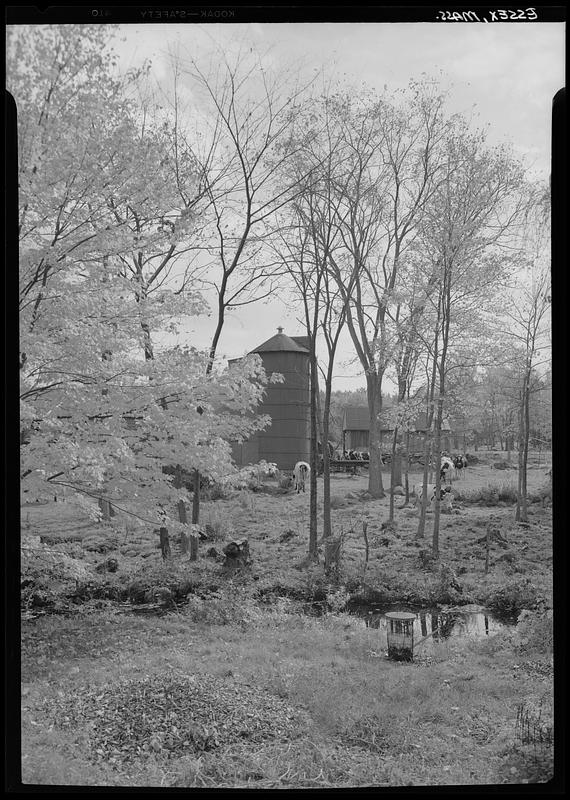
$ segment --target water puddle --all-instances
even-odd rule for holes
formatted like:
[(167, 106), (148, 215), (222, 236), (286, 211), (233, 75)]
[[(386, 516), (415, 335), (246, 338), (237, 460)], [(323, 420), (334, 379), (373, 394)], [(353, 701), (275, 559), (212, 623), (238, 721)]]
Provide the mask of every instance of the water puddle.
[(379, 630), (378, 649), (387, 650), (387, 634), (389, 627), (386, 613), (397, 611), (413, 612), (416, 616), (413, 622), (413, 639), (414, 655), (426, 655), (434, 651), (434, 648), (444, 642), (461, 637), (476, 639), (494, 635), (509, 627), (507, 623), (499, 620), (484, 611), (442, 611), (434, 609), (411, 609), (407, 607), (389, 608), (391, 609), (357, 609), (350, 612), (361, 619), (367, 627)]

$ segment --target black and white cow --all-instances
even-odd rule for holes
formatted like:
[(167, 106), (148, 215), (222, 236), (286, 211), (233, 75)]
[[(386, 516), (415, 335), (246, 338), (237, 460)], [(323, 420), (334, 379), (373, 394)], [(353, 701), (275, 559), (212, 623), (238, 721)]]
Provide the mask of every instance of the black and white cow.
[(310, 472), (310, 465), (306, 462), (300, 461), (295, 464), (293, 472), (294, 482), (294, 488), (297, 493), (305, 492), (305, 481)]
[(465, 471), (468, 465), (467, 457), (463, 454), (459, 455), (453, 456), (454, 467), (459, 476), (465, 476)]
[(443, 482), (447, 484), (448, 478), (451, 484), (455, 476), (455, 468), (454, 461), (448, 456), (442, 456), (441, 460), (440, 471), (440, 477)]
[[(451, 494), (451, 487), (443, 486), (440, 489), (440, 501), (447, 501), (450, 507), (452, 502), (453, 497)], [(427, 494), (428, 506), (434, 503), (436, 498), (436, 484), (428, 484), (427, 489)], [(416, 496), (416, 506), (421, 503), (423, 496), (423, 485), (414, 486), (414, 492)]]

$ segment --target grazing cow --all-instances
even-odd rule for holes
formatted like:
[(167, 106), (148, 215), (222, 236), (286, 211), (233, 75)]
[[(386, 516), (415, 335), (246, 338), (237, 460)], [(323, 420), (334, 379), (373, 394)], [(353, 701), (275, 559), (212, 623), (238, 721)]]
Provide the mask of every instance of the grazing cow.
[[(440, 488), (440, 501), (447, 500), (451, 509), (451, 503), (453, 498), (451, 494), (451, 487), (445, 486)], [(428, 484), (427, 489), (428, 506), (434, 503), (436, 498), (436, 488), (435, 484)], [(416, 496), (416, 506), (421, 503), (423, 495), (423, 485), (414, 486), (414, 492)]]
[(440, 471), (440, 477), (443, 482), (447, 483), (448, 477), (450, 484), (455, 476), (455, 468), (453, 460), (447, 456), (442, 456), (441, 460)]
[(300, 461), (295, 464), (293, 472), (294, 480), (294, 488), (298, 494), (301, 490), (305, 493), (305, 482), (306, 478), (310, 472), (310, 465), (306, 462)]

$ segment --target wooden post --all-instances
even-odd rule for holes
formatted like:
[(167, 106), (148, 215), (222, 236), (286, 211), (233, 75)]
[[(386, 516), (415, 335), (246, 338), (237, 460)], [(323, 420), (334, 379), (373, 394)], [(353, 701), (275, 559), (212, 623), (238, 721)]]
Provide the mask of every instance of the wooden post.
[(159, 529), (160, 535), (160, 544), (162, 556), (163, 560), (167, 560), (171, 555), (170, 543), (169, 538), (168, 530), (166, 527), (162, 527)]
[(187, 514), (186, 505), (184, 500), (179, 500), (178, 504), (179, 522), (186, 524), (187, 522)]
[(199, 537), (191, 533), (189, 537), (190, 551), (190, 560), (195, 562), (198, 558), (198, 549)]
[(115, 512), (113, 511), (111, 503), (107, 500), (99, 497), (99, 506), (102, 512), (103, 518), (106, 522), (113, 516), (115, 516)]

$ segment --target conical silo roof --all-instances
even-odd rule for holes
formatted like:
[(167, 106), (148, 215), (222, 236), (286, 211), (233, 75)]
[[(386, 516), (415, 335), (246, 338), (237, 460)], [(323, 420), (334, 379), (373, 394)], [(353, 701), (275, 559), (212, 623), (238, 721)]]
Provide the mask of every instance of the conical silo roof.
[(251, 353), (274, 352), (295, 352), (308, 353), (309, 351), (295, 342), (294, 340), (283, 333), (283, 329), (279, 326), (278, 333), (254, 349)]

